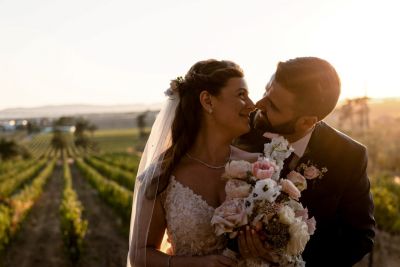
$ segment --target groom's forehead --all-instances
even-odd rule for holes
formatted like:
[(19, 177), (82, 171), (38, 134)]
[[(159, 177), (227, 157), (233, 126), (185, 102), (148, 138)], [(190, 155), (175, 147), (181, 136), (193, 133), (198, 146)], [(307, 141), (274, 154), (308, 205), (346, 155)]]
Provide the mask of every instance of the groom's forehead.
[(265, 88), (267, 91), (269, 87), (270, 88), (275, 78), (275, 74), (273, 74), (270, 79)]
[(268, 93), (272, 87), (274, 83), (274, 74), (266, 85), (265, 88), (263, 95), (264, 98)]
[(266, 94), (269, 102), (274, 104), (276, 107), (281, 108), (286, 108), (290, 106), (292, 107), (295, 103), (295, 95), (288, 90), (277, 82), (273, 80), (270, 86), (270, 87), (266, 89)]

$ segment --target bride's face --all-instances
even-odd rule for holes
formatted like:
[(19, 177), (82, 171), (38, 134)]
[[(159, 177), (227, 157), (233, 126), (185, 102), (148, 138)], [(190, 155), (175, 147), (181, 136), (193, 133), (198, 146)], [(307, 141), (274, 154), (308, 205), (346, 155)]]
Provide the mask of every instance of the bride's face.
[(249, 121), (249, 113), (254, 110), (255, 106), (253, 102), (249, 97), (247, 84), (243, 78), (230, 78), (226, 84), (221, 90), (218, 96), (213, 96), (213, 115), (218, 125), (226, 132), (234, 138), (246, 133), (250, 130)]

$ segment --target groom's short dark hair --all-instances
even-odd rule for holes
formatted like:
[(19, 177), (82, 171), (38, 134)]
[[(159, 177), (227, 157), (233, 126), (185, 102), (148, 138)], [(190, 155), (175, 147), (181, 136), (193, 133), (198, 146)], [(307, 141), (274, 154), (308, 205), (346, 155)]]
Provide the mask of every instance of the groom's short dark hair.
[(296, 99), (296, 108), (305, 115), (317, 116), (320, 121), (327, 116), (336, 106), (340, 93), (340, 80), (336, 71), (330, 63), (322, 59), (314, 57), (300, 57), (283, 62), (279, 62), (277, 68), (275, 75), (275, 81), (295, 95)]

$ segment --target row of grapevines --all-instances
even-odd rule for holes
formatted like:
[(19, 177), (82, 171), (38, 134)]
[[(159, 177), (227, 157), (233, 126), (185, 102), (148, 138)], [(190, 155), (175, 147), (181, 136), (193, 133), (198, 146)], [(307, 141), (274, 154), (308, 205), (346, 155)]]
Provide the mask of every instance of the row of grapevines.
[(133, 188), (135, 179), (135, 174), (131, 172), (125, 171), (117, 167), (115, 167), (105, 162), (92, 157), (85, 157), (85, 162), (92, 166), (93, 167), (103, 175), (109, 179), (113, 180), (119, 184), (129, 189)]
[(0, 182), (0, 197), (3, 198), (7, 197), (13, 193), (22, 185), (28, 181), (32, 178), (36, 176), (45, 165), (47, 160), (43, 159), (41, 160), (35, 164), (11, 177)]
[(47, 165), (34, 179), (31, 184), (27, 185), (19, 192), (11, 197), (11, 205), (13, 212), (13, 216), (12, 223), (14, 227), (20, 223), (25, 217), (25, 216), (42, 192), (44, 184), (45, 184), (52, 173), (55, 165), (56, 160), (51, 160)]
[[(14, 161), (0, 161), (0, 175), (2, 175), (8, 172), (14, 168), (16, 162)], [(23, 162), (22, 160), (18, 162)]]
[(82, 219), (82, 215), (83, 207), (81, 203), (78, 199), (77, 195), (72, 186), (72, 179), (70, 169), (68, 164), (66, 160), (64, 160), (63, 167), (64, 187), (62, 201), (60, 206), (61, 222), (61, 226), (64, 242), (69, 254), (72, 261), (77, 262), (81, 254), (82, 250), (83, 240), (87, 230), (88, 222)]
[(92, 186), (97, 189), (101, 197), (117, 211), (125, 222), (129, 222), (131, 209), (132, 199), (133, 192), (124, 188), (115, 182), (105, 178), (93, 168), (87, 164), (81, 159), (76, 160), (77, 165), (81, 172), (89, 181)]
[(136, 174), (140, 160), (140, 158), (138, 155), (134, 155), (125, 153), (114, 153), (110, 154), (106, 154), (99, 156), (95, 157), (106, 162), (112, 165), (114, 165), (131, 172), (135, 174)]
[(55, 165), (55, 160), (53, 160), (47, 164), (47, 165), (33, 180), (31, 184), (27, 185), (20, 191), (16, 194), (14, 194), (11, 198), (3, 200), (0, 204), (0, 251), (8, 243), (11, 237), (15, 234), (19, 227), (19, 226), (35, 202), (42, 192), (44, 185), (52, 173)]
[(36, 136), (35, 136), (31, 142), (29, 146), (32, 153), (35, 157), (39, 157), (47, 152), (50, 146), (51, 148), (50, 143), (51, 136), (48, 134), (40, 134)]
[(23, 160), (15, 162), (10, 162), (12, 167), (10, 168), (6, 171), (0, 174), (0, 181), (4, 180), (7, 178), (12, 177), (23, 170), (28, 168), (37, 163), (35, 160), (29, 159), (31, 160)]
[(74, 152), (73, 148), (70, 144), (68, 147), (67, 145), (66, 152), (66, 156), (72, 158), (76, 156)]
[(11, 225), (11, 220), (12, 216), (11, 210), (9, 206), (3, 203), (0, 203), (0, 252), (4, 249), (5, 245), (9, 242)]

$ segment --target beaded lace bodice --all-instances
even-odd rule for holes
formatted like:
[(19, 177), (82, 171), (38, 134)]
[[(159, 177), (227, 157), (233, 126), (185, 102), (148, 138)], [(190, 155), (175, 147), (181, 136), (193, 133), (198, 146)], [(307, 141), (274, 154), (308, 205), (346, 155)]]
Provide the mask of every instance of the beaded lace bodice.
[[(211, 220), (215, 209), (208, 204), (201, 196), (193, 192), (193, 190), (177, 181), (174, 176), (171, 176), (170, 182), (166, 190), (162, 193), (163, 205), (166, 215), (168, 240), (171, 244), (171, 254), (176, 255), (197, 256), (222, 253), (226, 246), (226, 241), (223, 236), (217, 237), (211, 224)], [(269, 267), (268, 264), (255, 259), (244, 260), (239, 262), (239, 267)]]
[(193, 192), (190, 188), (183, 185), (172, 176), (170, 182), (163, 194), (163, 204), (166, 215), (167, 229), (168, 238), (172, 248), (173, 255), (205, 255), (219, 253), (225, 248), (225, 241), (223, 237), (217, 237), (211, 224), (211, 219), (215, 209), (209, 205), (201, 196)]

